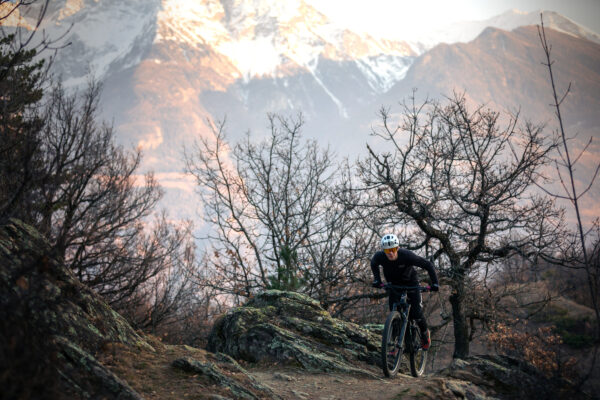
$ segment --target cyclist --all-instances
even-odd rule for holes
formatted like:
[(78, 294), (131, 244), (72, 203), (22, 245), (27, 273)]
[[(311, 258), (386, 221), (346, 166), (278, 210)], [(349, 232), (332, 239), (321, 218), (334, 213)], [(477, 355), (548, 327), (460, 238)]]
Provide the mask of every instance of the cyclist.
[[(371, 268), (374, 278), (373, 287), (379, 288), (383, 287), (380, 275), (379, 266), (383, 267), (383, 273), (387, 282), (394, 285), (407, 286), (419, 286), (416, 270), (412, 267), (416, 266), (425, 269), (428, 273), (432, 284), (431, 291), (439, 291), (439, 286), (438, 279), (433, 264), (427, 260), (415, 254), (409, 250), (399, 248), (399, 241), (396, 235), (392, 234), (385, 234), (381, 240), (381, 244), (383, 251), (377, 251), (371, 259)], [(407, 299), (411, 306), (410, 310), (409, 317), (417, 322), (421, 332), (422, 346), (424, 350), (429, 349), (431, 341), (428, 326), (422, 310), (422, 301), (420, 291), (407, 291)], [(394, 303), (399, 300), (394, 292), (390, 292), (389, 303), (390, 312)]]

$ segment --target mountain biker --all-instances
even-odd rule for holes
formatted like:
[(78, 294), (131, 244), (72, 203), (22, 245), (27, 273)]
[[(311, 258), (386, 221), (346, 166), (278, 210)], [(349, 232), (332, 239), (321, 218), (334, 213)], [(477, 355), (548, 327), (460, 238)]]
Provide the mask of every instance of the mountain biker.
[[(380, 276), (379, 266), (382, 266), (384, 276), (387, 282), (393, 285), (408, 286), (419, 286), (416, 270), (412, 267), (415, 266), (425, 269), (428, 273), (432, 284), (431, 291), (439, 291), (439, 286), (438, 279), (433, 264), (427, 260), (415, 254), (409, 250), (399, 248), (399, 241), (396, 235), (392, 234), (387, 234), (382, 237), (381, 241), (382, 251), (377, 251), (371, 259), (371, 268), (374, 278), (373, 287), (378, 288), (384, 287)], [(409, 316), (410, 319), (414, 319), (417, 323), (421, 331), (422, 345), (424, 350), (429, 349), (431, 341), (428, 326), (422, 310), (422, 301), (420, 291), (407, 291), (407, 299), (411, 306)], [(398, 301), (398, 296), (392, 290), (389, 297), (389, 307), (391, 312), (394, 303)]]

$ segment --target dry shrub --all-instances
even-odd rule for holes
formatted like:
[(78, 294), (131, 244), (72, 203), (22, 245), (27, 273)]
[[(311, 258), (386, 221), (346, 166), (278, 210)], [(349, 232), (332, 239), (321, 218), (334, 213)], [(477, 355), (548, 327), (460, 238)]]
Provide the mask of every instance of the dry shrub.
[(526, 361), (534, 366), (549, 378), (558, 378), (573, 379), (577, 376), (574, 367), (576, 361), (574, 357), (564, 357), (561, 353), (560, 346), (562, 343), (562, 338), (553, 332), (553, 326), (539, 328), (534, 332), (520, 331), (513, 328), (502, 323), (498, 323), (493, 328), (488, 338), (500, 351), (506, 354)]

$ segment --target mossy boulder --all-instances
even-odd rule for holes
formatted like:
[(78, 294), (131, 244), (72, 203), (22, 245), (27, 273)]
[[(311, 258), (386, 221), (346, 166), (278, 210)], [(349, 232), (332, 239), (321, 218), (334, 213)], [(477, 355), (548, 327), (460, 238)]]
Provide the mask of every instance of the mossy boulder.
[(34, 229), (19, 221), (13, 220), (11, 224), (0, 227), (0, 260), (2, 267), (0, 274), (1, 303), (11, 308), (11, 313), (18, 317), (24, 317), (28, 312), (36, 325), (48, 327), (48, 334), (61, 334), (81, 348), (93, 354), (107, 342), (117, 342), (151, 349), (150, 345), (136, 332), (122, 316), (113, 310), (93, 291), (78, 281), (71, 271), (64, 266), (61, 261), (52, 256), (52, 250), (45, 239)]
[(216, 398), (279, 399), (270, 389), (260, 384), (231, 357), (185, 346), (166, 345), (156, 338), (136, 332), (128, 322), (106, 304), (101, 297), (79, 282), (73, 274), (54, 253), (52, 248), (42, 235), (33, 228), (17, 220), (12, 220), (0, 228), (0, 399), (142, 399), (139, 393), (152, 394), (152, 398)]
[(0, 318), (2, 325), (0, 332), (0, 340), (3, 344), (0, 370), (8, 371), (2, 376), (8, 386), (3, 386), (3, 390), (9, 397), (56, 398), (60, 397), (57, 393), (83, 398), (99, 397), (140, 398), (138, 394), (106, 368), (96, 361), (94, 356), (107, 343), (116, 342), (152, 351), (152, 347), (117, 313), (112, 310), (99, 296), (78, 281), (71, 272), (54, 255), (47, 241), (33, 228), (17, 220), (11, 220), (9, 224), (0, 227)]
[(243, 306), (231, 310), (216, 322), (210, 334), (207, 348), (211, 351), (226, 353), (234, 358), (252, 362), (269, 362), (295, 365), (310, 371), (366, 372), (360, 367), (361, 363), (378, 364), (380, 357), (380, 336), (365, 328), (353, 323), (334, 318), (315, 300), (303, 294), (274, 290), (270, 290), (259, 294)]

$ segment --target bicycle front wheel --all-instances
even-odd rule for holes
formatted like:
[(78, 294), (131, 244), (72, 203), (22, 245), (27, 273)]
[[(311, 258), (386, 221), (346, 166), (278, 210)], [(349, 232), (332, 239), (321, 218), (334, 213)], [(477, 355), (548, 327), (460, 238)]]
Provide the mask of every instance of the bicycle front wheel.
[(399, 369), (401, 359), (403, 352), (402, 346), (406, 327), (406, 321), (403, 320), (397, 311), (394, 311), (389, 314), (384, 327), (382, 338), (382, 364), (384, 375), (387, 377), (392, 377), (396, 375)]
[(427, 357), (427, 352), (422, 348), (419, 330), (416, 326), (412, 325), (411, 328), (411, 343), (407, 345), (411, 347), (409, 347), (409, 361), (411, 373), (414, 377), (418, 377), (422, 375), (425, 369)]

